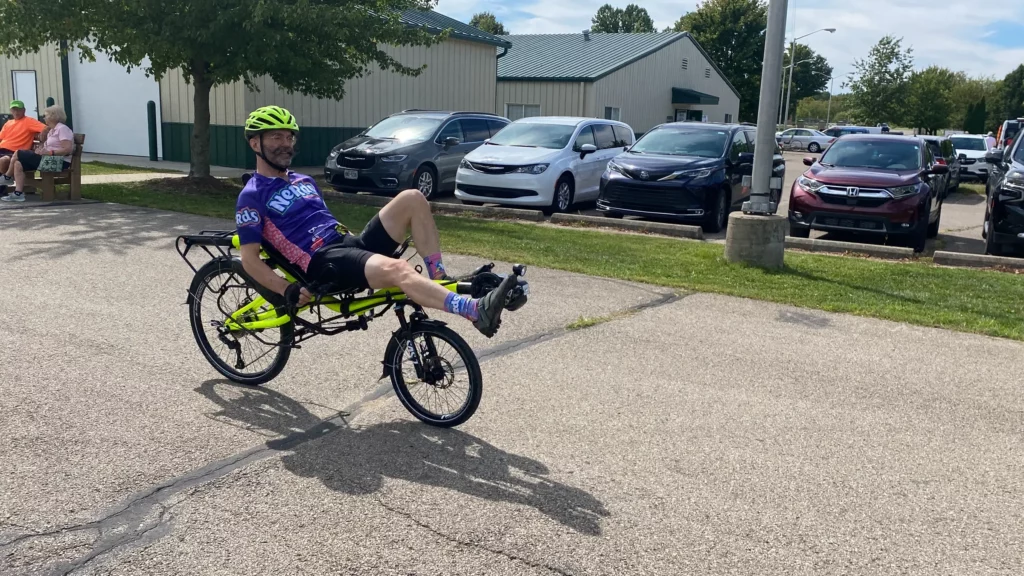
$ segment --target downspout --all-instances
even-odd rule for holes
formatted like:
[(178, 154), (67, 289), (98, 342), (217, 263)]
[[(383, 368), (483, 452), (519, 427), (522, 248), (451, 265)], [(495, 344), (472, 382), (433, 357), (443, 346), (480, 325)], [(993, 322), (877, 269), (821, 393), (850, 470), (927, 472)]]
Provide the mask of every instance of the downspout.
[(579, 112), (578, 114), (581, 118), (584, 116), (585, 100), (585, 82), (581, 80), (580, 85)]
[(61, 63), (61, 68), (63, 100), (63, 105), (67, 118), (66, 125), (73, 130), (73, 120), (71, 94), (70, 78), (67, 41), (60, 41)]
[[(506, 112), (503, 110), (499, 110), (500, 105), (499, 101), (497, 85), (497, 65), (496, 63), (495, 74), (496, 72), (495, 101), (495, 114), (503, 115)], [(511, 45), (507, 44), (501, 48), (504, 50), (496, 56), (496, 60), (501, 58), (507, 54), (510, 46)]]

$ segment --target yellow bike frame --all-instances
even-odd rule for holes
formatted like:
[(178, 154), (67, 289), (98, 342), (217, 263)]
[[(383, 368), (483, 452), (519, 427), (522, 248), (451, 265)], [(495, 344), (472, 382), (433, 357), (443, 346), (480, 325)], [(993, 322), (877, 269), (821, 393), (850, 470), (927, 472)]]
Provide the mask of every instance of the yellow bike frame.
[[(254, 331), (275, 328), (286, 324), (292, 320), (290, 315), (280, 313), (263, 297), (258, 295), (254, 300), (231, 314), (223, 325), (231, 331)], [(377, 290), (363, 297), (339, 298), (332, 295), (313, 302), (313, 305), (322, 305), (344, 317), (356, 315), (384, 305), (408, 300), (408, 296), (396, 286)], [(453, 292), (457, 291), (458, 282), (454, 280), (434, 280), (440, 285)], [(297, 282), (296, 278), (278, 266), (272, 268), (280, 271), (289, 282)], [(232, 245), (238, 250), (239, 240), (237, 234), (232, 237)], [(308, 304), (297, 310), (297, 314), (309, 310), (312, 306)], [(269, 255), (261, 249), (261, 256), (269, 260)], [(265, 305), (270, 305), (269, 310), (260, 311)]]

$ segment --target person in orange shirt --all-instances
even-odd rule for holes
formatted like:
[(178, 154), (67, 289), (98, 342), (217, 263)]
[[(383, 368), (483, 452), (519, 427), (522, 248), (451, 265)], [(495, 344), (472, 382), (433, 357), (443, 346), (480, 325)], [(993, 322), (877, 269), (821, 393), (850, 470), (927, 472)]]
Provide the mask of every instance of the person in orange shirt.
[(4, 174), (8, 171), (12, 156), (19, 150), (32, 150), (34, 142), (40, 134), (46, 130), (46, 125), (38, 120), (25, 115), (25, 104), (19, 100), (13, 100), (10, 105), (10, 111), (13, 118), (5, 123), (0, 131), (0, 174)]

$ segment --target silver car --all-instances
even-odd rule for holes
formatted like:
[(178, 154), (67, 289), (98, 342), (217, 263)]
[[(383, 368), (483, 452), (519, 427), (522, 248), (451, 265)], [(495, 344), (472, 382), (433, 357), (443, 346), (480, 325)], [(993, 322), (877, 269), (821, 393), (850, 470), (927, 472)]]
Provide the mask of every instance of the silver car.
[(785, 150), (805, 150), (811, 153), (818, 153), (826, 148), (836, 139), (819, 131), (803, 128), (793, 128), (784, 131), (776, 133), (776, 139), (780, 146)]

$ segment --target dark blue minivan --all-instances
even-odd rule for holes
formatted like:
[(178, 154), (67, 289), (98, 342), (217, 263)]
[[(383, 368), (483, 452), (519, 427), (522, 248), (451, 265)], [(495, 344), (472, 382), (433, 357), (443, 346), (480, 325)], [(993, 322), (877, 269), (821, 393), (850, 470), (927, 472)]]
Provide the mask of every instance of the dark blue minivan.
[[(626, 151), (610, 161), (601, 179), (597, 208), (607, 216), (618, 217), (626, 215), (699, 222), (708, 233), (715, 233), (725, 228), (729, 211), (743, 204), (750, 194), (743, 177), (752, 175), (756, 133), (755, 127), (750, 125), (689, 122), (675, 122), (657, 126), (646, 133)], [(772, 185), (772, 201), (778, 203), (785, 175), (785, 160), (775, 142)]]

